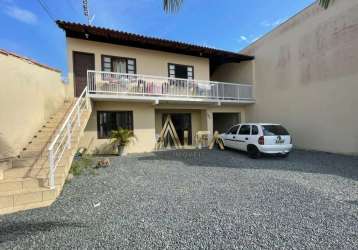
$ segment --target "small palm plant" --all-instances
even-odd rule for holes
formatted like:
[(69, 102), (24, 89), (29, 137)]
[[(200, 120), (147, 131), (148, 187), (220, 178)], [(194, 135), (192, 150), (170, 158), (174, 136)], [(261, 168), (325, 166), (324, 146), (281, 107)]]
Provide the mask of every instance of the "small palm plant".
[(122, 155), (123, 153), (124, 147), (128, 145), (130, 143), (131, 139), (135, 137), (133, 131), (131, 130), (120, 128), (116, 130), (113, 130), (110, 137), (111, 143), (113, 146), (118, 148), (118, 155)]

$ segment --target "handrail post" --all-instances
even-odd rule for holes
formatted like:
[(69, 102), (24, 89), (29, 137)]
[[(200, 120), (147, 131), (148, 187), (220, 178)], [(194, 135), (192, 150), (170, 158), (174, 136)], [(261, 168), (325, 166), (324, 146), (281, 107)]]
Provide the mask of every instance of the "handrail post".
[[(77, 107), (77, 124), (79, 128), (81, 126), (80, 117), (81, 119), (80, 112), (80, 111), (81, 101)], [(81, 98), (83, 98), (82, 96)]]
[(216, 83), (216, 93), (217, 99), (219, 102), (219, 83)]
[(88, 91), (88, 87), (86, 88), (85, 103), (85, 109), (88, 110), (89, 110), (89, 102), (88, 93), (89, 95)]
[(187, 81), (187, 97), (189, 97), (189, 78)]
[(71, 122), (69, 121), (66, 126), (67, 128), (67, 140), (66, 145), (69, 150), (71, 147), (71, 136), (72, 138), (71, 133)]
[(90, 80), (89, 75), (89, 73), (90, 75), (89, 70), (87, 70), (87, 89), (88, 89), (90, 85)]
[(221, 98), (223, 101), (225, 98), (225, 86), (226, 85), (222, 84), (222, 88), (220, 89), (222, 89), (222, 93)]
[(49, 177), (48, 175), (49, 181), (49, 185), (50, 189), (54, 189), (55, 187), (55, 172), (54, 174), (55, 166), (55, 162), (53, 148), (49, 149)]
[(237, 86), (237, 93), (238, 97), (237, 100), (240, 101), (240, 86)]

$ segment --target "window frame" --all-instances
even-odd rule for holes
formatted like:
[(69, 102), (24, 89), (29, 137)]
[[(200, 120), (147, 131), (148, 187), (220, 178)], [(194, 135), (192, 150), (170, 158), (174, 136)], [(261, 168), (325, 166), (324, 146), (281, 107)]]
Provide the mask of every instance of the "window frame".
[(108, 139), (111, 137), (109, 136), (102, 136), (100, 132), (100, 113), (130, 113), (130, 122), (131, 128), (123, 128), (126, 129), (133, 130), (134, 128), (134, 122), (133, 113), (135, 113), (131, 110), (99, 110), (96, 112), (97, 118), (97, 138), (100, 139)]
[[(168, 63), (168, 76), (169, 78), (173, 78), (173, 77), (171, 77), (170, 71), (170, 67), (171, 65), (178, 66), (183, 66), (187, 68), (187, 73), (188, 71), (189, 66), (191, 69), (192, 67), (192, 74), (191, 79), (189, 78), (186, 79), (190, 80), (194, 80), (194, 66), (192, 65), (179, 64), (175, 63)], [(174, 77), (174, 79), (175, 78), (177, 77)], [(181, 79), (183, 78), (178, 78)]]
[[(251, 135), (259, 135), (259, 127), (256, 125), (251, 125)], [(254, 127), (256, 127), (257, 131), (257, 133), (253, 134)]]
[[(251, 135), (251, 125), (245, 124), (244, 124), (240, 126), (240, 128), (237, 133), (238, 135), (242, 135), (246, 136)], [(240, 132), (241, 130), (244, 126), (249, 128), (249, 130), (248, 134), (241, 134)]]
[[(240, 130), (241, 125), (235, 125), (231, 127), (230, 127), (226, 133), (228, 135), (234, 135), (238, 134), (239, 128)], [(228, 133), (235, 127), (237, 127), (236, 133)]]
[[(113, 71), (113, 67), (112, 60), (115, 59), (125, 59), (126, 61), (126, 74), (137, 74), (137, 63), (136, 58), (124, 57), (119, 56), (105, 55), (101, 55), (101, 70), (106, 72), (108, 72), (104, 70), (104, 58), (107, 57), (111, 58), (111, 71), (107, 73), (112, 73), (110, 72), (117, 73)], [(134, 73), (128, 73), (128, 60), (133, 60), (134, 62)]]

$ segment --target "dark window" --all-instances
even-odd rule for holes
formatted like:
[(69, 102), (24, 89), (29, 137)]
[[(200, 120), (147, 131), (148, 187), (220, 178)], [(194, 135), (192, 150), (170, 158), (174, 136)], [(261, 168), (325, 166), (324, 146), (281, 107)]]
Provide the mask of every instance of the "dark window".
[(178, 78), (189, 79), (193, 79), (194, 77), (194, 71), (193, 66), (182, 65), (176, 64), (169, 64), (168, 67), (168, 76), (172, 78)]
[(229, 134), (237, 134), (237, 129), (238, 131), (239, 126), (233, 126), (235, 127), (230, 128), (228, 132), (226, 133)]
[(242, 135), (250, 135), (250, 125), (242, 125), (240, 128), (239, 134)]
[(108, 72), (126, 73), (131, 74), (136, 74), (136, 60), (131, 58), (116, 57), (112, 56), (107, 56), (103, 55), (102, 58), (102, 70)]
[(97, 127), (98, 137), (99, 139), (108, 138), (110, 137), (112, 130), (115, 130), (120, 128), (133, 130), (133, 112), (131, 111), (114, 111), (116, 112), (110, 111), (98, 111), (97, 114)]
[(264, 125), (262, 126), (263, 130), (263, 134), (266, 136), (286, 135), (289, 135), (288, 131), (283, 127), (280, 125)]
[(252, 125), (252, 130), (251, 134), (254, 135), (258, 135), (259, 134), (258, 127), (256, 125)]

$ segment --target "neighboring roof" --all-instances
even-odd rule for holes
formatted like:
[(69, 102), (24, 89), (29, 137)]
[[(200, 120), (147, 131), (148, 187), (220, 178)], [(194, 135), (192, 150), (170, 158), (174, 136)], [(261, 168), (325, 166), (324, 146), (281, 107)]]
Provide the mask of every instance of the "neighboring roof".
[(208, 58), (212, 60), (217, 64), (223, 64), (221, 63), (246, 61), (254, 59), (254, 57), (234, 52), (221, 50), (202, 46), (164, 39), (151, 37), (120, 31), (105, 28), (58, 20), (56, 22), (60, 28), (61, 28), (66, 32), (66, 36), (80, 39), (104, 42), (128, 46), (149, 49), (195, 56)]
[(7, 56), (11, 55), (12, 56), (28, 62), (30, 63), (46, 69), (51, 70), (56, 72), (61, 73), (61, 71), (57, 69), (44, 64), (38, 62), (30, 58), (16, 54), (14, 53), (0, 48), (0, 54), (3, 54)]

